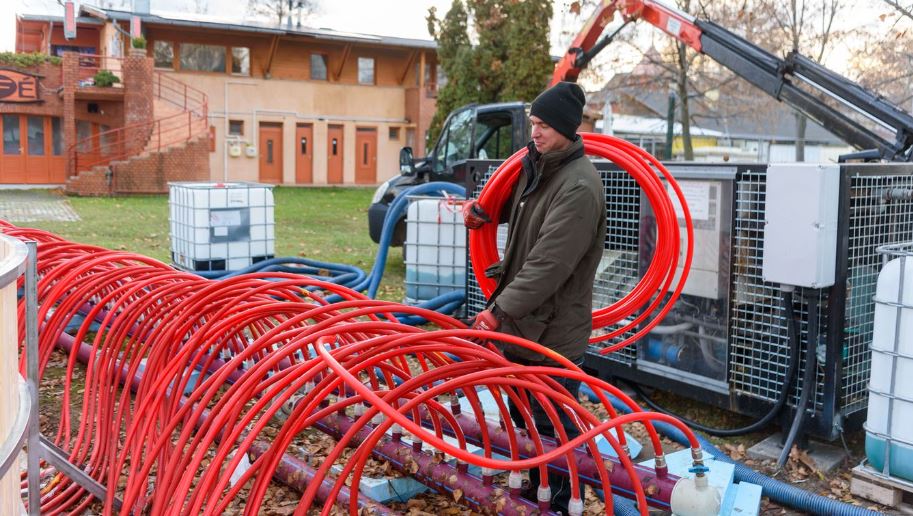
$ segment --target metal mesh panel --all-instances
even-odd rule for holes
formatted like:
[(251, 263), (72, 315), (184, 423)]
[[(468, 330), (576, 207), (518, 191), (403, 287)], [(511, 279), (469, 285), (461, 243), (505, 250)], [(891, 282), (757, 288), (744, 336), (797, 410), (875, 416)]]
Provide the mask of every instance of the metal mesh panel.
[[(638, 259), (640, 201), (640, 190), (633, 178), (623, 171), (609, 169), (610, 164), (606, 162), (596, 162), (597, 170), (601, 177), (605, 191), (607, 210), (607, 227), (605, 252), (598, 269), (594, 285), (593, 303), (595, 307), (604, 307), (618, 300), (632, 290), (639, 278)], [(486, 300), (477, 283), (472, 268), (471, 261), (467, 259), (467, 315), (472, 316), (485, 307)], [(632, 346), (607, 356), (609, 359), (627, 363), (633, 362), (636, 358), (636, 350)], [(470, 195), (476, 199), (496, 168), (490, 167)], [(606, 342), (611, 343), (619, 342), (628, 335), (623, 335)], [(607, 344), (601, 343), (590, 348), (595, 352)], [(503, 231), (499, 231), (499, 240), (504, 239)]]
[[(467, 317), (472, 317), (485, 308), (487, 301), (476, 280), (471, 261), (467, 255), (466, 264), (466, 271), (467, 283), (465, 308)], [(478, 198), (484, 186), (496, 169), (496, 167), (489, 167), (470, 194), (469, 197), (474, 199)]]
[(843, 345), (842, 406), (846, 415), (865, 408), (867, 403), (867, 389), (870, 367), (870, 355), (869, 346), (872, 341), (874, 309), (873, 298), (881, 265), (876, 249), (881, 245), (910, 241), (913, 236), (913, 203), (908, 199), (913, 189), (913, 175), (873, 175), (851, 174), (849, 178), (850, 186), (848, 240), (847, 294)]
[[(626, 172), (617, 170), (608, 170), (601, 166), (598, 169), (603, 183), (607, 212), (606, 239), (605, 250), (596, 275), (593, 296), (593, 305), (597, 308), (605, 307), (617, 301), (633, 289), (640, 277), (638, 257), (639, 249), (640, 189), (635, 180)], [(636, 359), (636, 349), (633, 345), (606, 356), (606, 358), (625, 363), (633, 363)], [(590, 347), (592, 351), (596, 352), (605, 346), (619, 342), (634, 332), (630, 332)], [(597, 334), (605, 334), (603, 330), (596, 330)]]
[[(778, 285), (766, 283), (762, 280), (763, 248), (766, 190), (766, 170), (742, 172), (735, 185), (735, 208), (733, 224), (733, 251), (730, 321), (730, 385), (737, 392), (771, 401), (776, 401), (782, 388), (789, 361), (789, 348), (786, 323)], [(800, 351), (805, 349), (807, 338), (807, 307), (803, 300), (807, 293), (798, 288), (794, 296), (794, 309), (800, 321)], [(819, 292), (819, 342), (826, 340), (826, 297), (824, 292)], [(819, 367), (813, 400), (818, 409), (823, 407), (823, 373)], [(801, 354), (799, 378), (804, 370), (804, 353)], [(800, 388), (793, 391), (792, 404), (798, 400)]]

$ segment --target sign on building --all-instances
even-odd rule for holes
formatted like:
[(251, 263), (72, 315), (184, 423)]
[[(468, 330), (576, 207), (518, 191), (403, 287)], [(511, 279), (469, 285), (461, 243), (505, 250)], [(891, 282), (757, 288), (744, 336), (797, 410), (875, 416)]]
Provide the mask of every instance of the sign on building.
[(41, 102), (39, 95), (39, 76), (8, 69), (0, 68), (0, 102), (28, 103), (31, 102)]

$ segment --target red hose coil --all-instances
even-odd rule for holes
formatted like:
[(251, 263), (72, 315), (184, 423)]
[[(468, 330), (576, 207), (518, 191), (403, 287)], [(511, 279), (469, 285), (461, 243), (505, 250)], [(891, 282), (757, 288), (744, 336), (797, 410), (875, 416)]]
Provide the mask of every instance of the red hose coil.
[[(591, 133), (581, 133), (586, 154), (610, 160), (633, 177), (644, 193), (656, 217), (657, 242), (655, 252), (645, 273), (632, 291), (611, 305), (593, 310), (593, 330), (621, 325), (603, 334), (591, 337), (590, 342), (596, 343), (634, 332), (619, 342), (605, 347), (599, 353), (606, 354), (620, 349), (634, 342), (657, 325), (671, 309), (683, 289), (691, 266), (693, 250), (693, 227), (690, 212), (681, 189), (669, 171), (655, 158), (644, 150), (627, 141), (607, 135)], [(502, 207), (510, 196), (522, 169), (521, 160), (528, 152), (523, 148), (505, 161), (493, 174), (477, 199), (493, 220), (499, 220)], [(469, 231), (470, 257), (477, 282), (486, 297), (490, 297), (495, 288), (495, 281), (483, 275), (486, 268), (499, 259), (496, 244), (497, 224), (486, 224), (481, 229)], [(666, 180), (675, 193), (683, 215), (687, 238), (681, 275), (668, 297), (664, 295), (673, 283), (680, 256), (681, 238), (676, 212), (662, 179)], [(638, 329), (639, 325), (656, 313), (654, 317)], [(627, 319), (640, 311), (636, 318)]]

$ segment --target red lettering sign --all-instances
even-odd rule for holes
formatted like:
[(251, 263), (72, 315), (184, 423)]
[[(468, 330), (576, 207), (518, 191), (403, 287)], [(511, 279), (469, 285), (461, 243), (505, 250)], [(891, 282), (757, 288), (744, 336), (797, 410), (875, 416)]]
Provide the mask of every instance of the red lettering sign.
[(41, 102), (39, 95), (39, 76), (32, 75), (12, 70), (0, 69), (0, 102), (14, 102), (18, 103)]

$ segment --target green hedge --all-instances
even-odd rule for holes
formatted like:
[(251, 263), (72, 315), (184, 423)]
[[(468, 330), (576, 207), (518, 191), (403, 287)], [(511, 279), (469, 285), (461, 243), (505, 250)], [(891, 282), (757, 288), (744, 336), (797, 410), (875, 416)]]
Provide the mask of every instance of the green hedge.
[(28, 53), (0, 52), (0, 66), (10, 66), (23, 68), (34, 67), (44, 63), (50, 63), (54, 65), (59, 65), (61, 61), (60, 57), (49, 56), (40, 52)]

